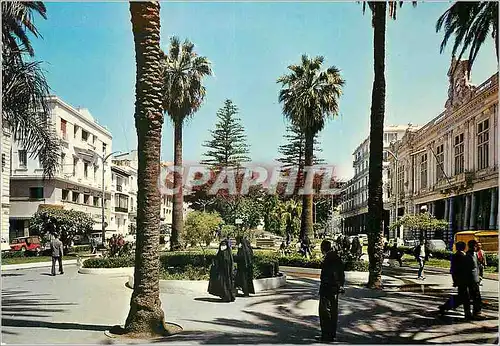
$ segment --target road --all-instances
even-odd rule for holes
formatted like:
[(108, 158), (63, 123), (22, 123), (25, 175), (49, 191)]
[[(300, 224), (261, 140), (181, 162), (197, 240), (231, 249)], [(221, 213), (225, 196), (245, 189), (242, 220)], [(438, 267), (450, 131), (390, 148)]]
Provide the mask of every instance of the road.
[[(106, 337), (103, 332), (114, 325), (123, 323), (127, 315), (131, 290), (125, 287), (126, 278), (116, 278), (78, 274), (75, 267), (67, 267), (64, 276), (49, 277), (46, 269), (19, 270), (2, 273), (2, 342), (9, 344), (69, 344), (73, 343), (88, 344), (121, 342)], [(276, 344), (280, 343), (299, 344), (311, 344), (319, 333), (318, 306), (318, 280), (307, 278), (291, 278), (285, 287), (272, 291), (263, 292), (249, 298), (237, 298), (236, 302), (228, 304), (221, 303), (204, 292), (190, 292), (162, 293), (161, 298), (167, 321), (180, 324), (184, 329), (183, 333), (161, 341), (176, 344)], [(379, 343), (413, 344), (420, 343), (494, 342), (498, 340), (498, 311), (487, 310), (488, 320), (477, 322), (463, 322), (461, 311), (453, 312), (442, 318), (437, 317), (435, 307), (447, 297), (412, 292), (375, 291), (353, 286), (348, 288), (339, 303), (340, 313), (338, 339), (340, 343), (374, 344)]]

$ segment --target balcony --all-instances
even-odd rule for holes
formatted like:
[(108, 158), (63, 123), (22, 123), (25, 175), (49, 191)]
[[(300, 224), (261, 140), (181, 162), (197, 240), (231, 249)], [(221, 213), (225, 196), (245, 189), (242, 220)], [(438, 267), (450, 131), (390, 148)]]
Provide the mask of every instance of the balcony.
[(115, 212), (128, 213), (128, 208), (119, 207), (115, 207)]

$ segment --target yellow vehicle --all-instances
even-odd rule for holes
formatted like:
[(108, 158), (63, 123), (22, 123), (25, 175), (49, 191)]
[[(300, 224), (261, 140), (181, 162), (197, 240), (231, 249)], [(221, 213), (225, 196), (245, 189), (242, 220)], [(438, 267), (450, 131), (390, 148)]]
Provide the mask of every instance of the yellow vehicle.
[(499, 249), (499, 234), (498, 230), (493, 230), (489, 231), (485, 230), (481, 231), (468, 231), (456, 232), (454, 242), (453, 251), (456, 251), (455, 246), (456, 242), (462, 241), (467, 244), (469, 240), (473, 239), (482, 244), (482, 249), (487, 253), (498, 253)]

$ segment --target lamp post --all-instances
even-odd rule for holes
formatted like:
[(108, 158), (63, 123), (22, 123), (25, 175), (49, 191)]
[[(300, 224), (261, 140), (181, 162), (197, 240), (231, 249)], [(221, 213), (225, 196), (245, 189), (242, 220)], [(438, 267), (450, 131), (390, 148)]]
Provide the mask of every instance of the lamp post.
[[(96, 156), (101, 159), (102, 163), (102, 190), (101, 213), (101, 222), (102, 238), (103, 246), (106, 247), (105, 228), (106, 230), (105, 217), (105, 171), (104, 166), (107, 161), (111, 156), (115, 154), (120, 153), (120, 151), (116, 151), (103, 156), (101, 155), (96, 152), (92, 152), (92, 156)], [(91, 154), (85, 154), (81, 153), (86, 156), (91, 156)]]
[[(395, 184), (395, 220), (397, 223), (398, 219), (398, 202), (399, 198), (398, 193), (399, 195), (398, 187), (398, 183), (397, 179), (398, 179), (397, 175), (398, 163), (398, 156), (390, 150), (389, 149), (385, 149), (385, 151), (393, 157), (395, 161), (395, 169), (394, 171), (396, 183)], [(400, 229), (398, 227), (398, 234), (397, 232), (398, 238), (402, 238), (402, 237), (400, 233)]]

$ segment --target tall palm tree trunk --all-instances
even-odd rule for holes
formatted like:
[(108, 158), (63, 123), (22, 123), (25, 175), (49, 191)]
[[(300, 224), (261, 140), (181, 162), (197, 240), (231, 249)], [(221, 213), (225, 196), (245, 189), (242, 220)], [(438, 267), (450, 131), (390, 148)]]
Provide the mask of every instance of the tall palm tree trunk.
[(130, 309), (125, 326), (126, 332), (141, 334), (162, 334), (164, 330), (164, 316), (159, 295), (159, 273), (160, 197), (158, 187), (161, 135), (163, 120), (160, 67), (160, 5), (156, 2), (130, 2), (130, 8), (136, 55), (136, 89), (135, 122), (138, 138), (138, 160), (137, 239), (135, 257), (134, 286), (130, 304)]
[[(175, 193), (173, 197), (172, 232), (170, 242), (172, 251), (179, 250), (180, 248), (180, 236), (183, 230), (183, 189), (182, 172), (174, 172), (174, 187)], [(176, 121), (174, 125), (174, 166), (180, 170), (182, 167), (182, 131), (183, 121)]]
[(375, 288), (381, 288), (381, 277), (383, 257), (383, 246), (382, 242), (383, 234), (383, 207), (382, 184), (383, 139), (385, 104), (385, 42), (386, 20), (386, 2), (375, 2), (373, 10), (374, 48), (374, 78), (372, 94), (372, 100), (370, 120), (370, 147), (369, 170), (368, 199), (368, 244), (369, 266), (369, 274), (368, 287)]
[[(310, 239), (313, 234), (313, 194), (303, 194), (303, 202), (301, 220), (301, 227), (300, 238), (303, 239), (307, 235)], [(314, 134), (311, 132), (307, 132), (305, 135), (305, 144), (304, 163), (304, 167), (312, 167), (313, 155)], [(302, 170), (299, 176), (303, 177), (302, 181), (305, 183), (308, 174), (312, 174), (312, 172), (306, 172)]]

